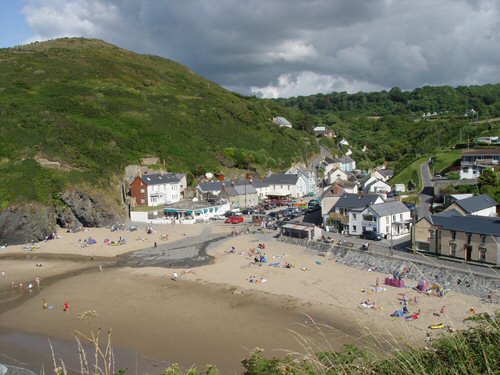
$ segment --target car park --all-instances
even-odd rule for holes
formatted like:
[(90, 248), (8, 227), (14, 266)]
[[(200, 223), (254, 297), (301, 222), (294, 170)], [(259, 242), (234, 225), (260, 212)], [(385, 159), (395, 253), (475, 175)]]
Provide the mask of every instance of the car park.
[(383, 239), (384, 238), (383, 234), (373, 231), (366, 231), (362, 233), (361, 238), (370, 240), (379, 241)]

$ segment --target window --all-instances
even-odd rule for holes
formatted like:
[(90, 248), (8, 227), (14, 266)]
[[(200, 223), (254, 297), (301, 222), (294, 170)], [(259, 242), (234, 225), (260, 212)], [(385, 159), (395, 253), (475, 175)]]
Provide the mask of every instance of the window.
[(141, 204), (145, 204), (145, 199), (141, 199)]
[(452, 240), (456, 240), (456, 231), (451, 231), (451, 238)]
[(434, 230), (429, 230), (428, 233), (428, 237), (429, 239), (433, 239), (434, 237)]
[(480, 247), (479, 250), (479, 260), (481, 261), (485, 261), (486, 259), (486, 255), (487, 249), (483, 247)]
[(145, 189), (141, 189), (141, 193), (145, 193)]
[(354, 224), (353, 228), (353, 232), (357, 232), (357, 228)]
[(486, 235), (481, 235), (481, 244), (486, 244)]
[(403, 214), (400, 214), (400, 221), (403, 221)]
[(392, 215), (392, 221), (396, 221), (396, 215)]
[(390, 232), (389, 227), (389, 225), (387, 225), (386, 228), (386, 233), (388, 234)]
[(352, 215), (354, 220), (356, 220), (356, 213), (353, 213)]
[(456, 252), (457, 244), (453, 243), (450, 243), (450, 255), (454, 257), (456, 256)]

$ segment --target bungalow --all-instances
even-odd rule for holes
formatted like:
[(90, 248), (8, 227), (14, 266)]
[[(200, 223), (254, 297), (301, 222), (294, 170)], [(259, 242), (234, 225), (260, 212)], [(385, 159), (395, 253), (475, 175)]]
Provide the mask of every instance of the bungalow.
[(481, 194), (483, 195), (474, 196), (463, 199), (456, 200), (451, 203), (444, 211), (454, 210), (463, 215), (486, 216), (494, 217), (497, 213), (497, 207), (498, 203), (492, 198), (486, 194)]
[(273, 121), (273, 123), (282, 127), (292, 128), (292, 125), (286, 118), (282, 117), (274, 117), (272, 121)]
[(181, 195), (181, 185), (179, 179), (174, 174), (168, 173), (163, 174), (146, 174), (141, 176), (137, 176), (131, 184), (131, 188), (130, 192), (133, 202), (138, 205), (157, 206), (180, 201)]
[(388, 184), (372, 175), (368, 175), (363, 179), (361, 181), (361, 187), (363, 192), (367, 193), (371, 193), (386, 194), (391, 191), (391, 187)]
[(394, 173), (394, 171), (390, 169), (378, 169), (374, 171), (370, 174), (379, 180), (386, 182), (393, 177)]
[(374, 231), (382, 234), (388, 238), (393, 238), (405, 235), (410, 234), (412, 221), (411, 212), (408, 207), (398, 200), (393, 201), (388, 201), (381, 203), (371, 204), (363, 209), (354, 209), (349, 212), (349, 222), (350, 234), (355, 235), (360, 235), (364, 232), (369, 231)]
[(357, 233), (359, 228), (355, 227), (351, 227), (349, 219), (349, 213), (352, 211), (361, 212), (370, 205), (374, 204), (383, 203), (384, 201), (378, 194), (351, 194), (347, 193), (340, 196), (328, 213), (327, 221), (330, 221), (340, 231), (352, 232)]
[(268, 196), (281, 197), (287, 197), (297, 198), (305, 196), (307, 193), (307, 183), (302, 175), (294, 174), (273, 174), (263, 180), (269, 185)]
[(423, 218), (416, 223), (415, 228), (414, 242), (416, 251), (428, 253), (461, 260), (482, 262), (496, 265), (500, 265), (500, 218), (477, 216), (463, 216), (453, 210), (451, 211), (444, 211), (438, 214)]

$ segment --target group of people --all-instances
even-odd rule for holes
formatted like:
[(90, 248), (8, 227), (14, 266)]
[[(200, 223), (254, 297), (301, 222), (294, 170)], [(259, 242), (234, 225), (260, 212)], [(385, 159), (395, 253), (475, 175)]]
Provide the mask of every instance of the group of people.
[[(18, 288), (22, 290), (26, 287), (27, 290), (30, 291), (35, 287), (40, 288), (41, 284), (41, 278), (40, 276), (36, 276), (34, 280), (27, 283), (21, 283), (17, 284), (13, 281), (11, 281), (11, 285), (10, 283), (12, 289)], [(2, 272), (2, 277), (6, 277), (5, 272)]]

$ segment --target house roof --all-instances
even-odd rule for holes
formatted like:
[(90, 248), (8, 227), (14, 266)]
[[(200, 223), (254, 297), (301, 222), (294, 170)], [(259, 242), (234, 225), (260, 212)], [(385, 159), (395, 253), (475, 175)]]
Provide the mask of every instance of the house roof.
[(273, 119), (273, 123), (274, 122), (279, 125), (282, 125), (287, 126), (292, 124), (286, 119), (286, 118), (278, 116)]
[(324, 126), (316, 126), (313, 130), (313, 131), (318, 132), (324, 132), (326, 131), (326, 127)]
[(378, 184), (382, 184), (386, 186), (390, 187), (390, 185), (386, 183), (381, 180), (379, 180), (375, 179), (375, 180), (364, 186), (364, 190), (365, 189), (369, 190), (373, 185)]
[(245, 180), (234, 180), (232, 181), (226, 181), (222, 182), (218, 181), (212, 182), (203, 182), (198, 185), (199, 189), (203, 192), (208, 192), (221, 191), (224, 183), (226, 193), (230, 196), (249, 194), (253, 194), (257, 193), (255, 188), (248, 180), (245, 185)]
[(400, 201), (396, 200), (394, 201), (389, 201), (382, 203), (370, 205), (369, 208), (374, 211), (377, 215), (381, 217), (398, 214), (405, 212), (410, 212), (409, 208)]
[(378, 170), (378, 174), (379, 173), (386, 178), (390, 178), (393, 177), (394, 173), (394, 170), (388, 169), (382, 169)]
[(262, 180), (258, 179), (254, 179), (253, 181), (252, 179), (252, 185), (256, 188), (261, 188), (268, 187), (269, 185), (268, 183)]
[(487, 235), (500, 236), (500, 218), (496, 217), (471, 216), (453, 215), (449, 210), (447, 214), (442, 213), (430, 216), (430, 222), (445, 229), (460, 232), (483, 234)]
[(376, 194), (360, 194), (346, 193), (341, 195), (339, 199), (332, 208), (355, 209), (360, 208), (364, 208), (375, 203), (380, 196)]
[(500, 148), (495, 148), (497, 149), (484, 149), (466, 150), (462, 151), (461, 155), (500, 155)]
[(146, 174), (141, 177), (141, 179), (145, 185), (150, 185), (169, 184), (178, 183), (179, 179), (174, 175), (170, 173), (166, 173), (164, 174)]
[(270, 185), (296, 185), (298, 181), (298, 177), (299, 178), (297, 174), (273, 174), (270, 176), (265, 178), (264, 181)]
[(483, 194), (481, 195), (475, 196), (468, 198), (458, 200), (454, 202), (465, 211), (468, 213), (472, 213), (475, 212), (498, 205), (496, 201), (487, 194)]

